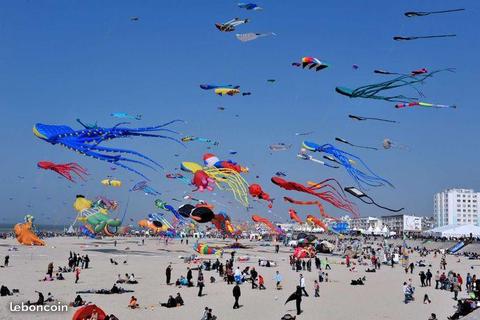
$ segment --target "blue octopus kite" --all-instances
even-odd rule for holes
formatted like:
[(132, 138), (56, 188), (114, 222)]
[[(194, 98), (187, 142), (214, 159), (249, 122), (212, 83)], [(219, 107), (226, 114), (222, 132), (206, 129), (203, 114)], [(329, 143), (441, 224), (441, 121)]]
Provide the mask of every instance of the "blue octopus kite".
[(153, 132), (161, 132), (178, 133), (164, 127), (176, 122), (181, 122), (181, 120), (174, 120), (158, 126), (141, 128), (128, 128), (119, 126), (126, 123), (120, 123), (111, 128), (104, 128), (100, 127), (94, 128), (87, 128), (76, 131), (67, 126), (61, 125), (49, 125), (37, 123), (33, 128), (33, 132), (35, 136), (54, 145), (58, 144), (84, 155), (100, 160), (106, 161), (135, 173), (148, 180), (148, 178), (138, 171), (126, 165), (125, 162), (135, 163), (143, 165), (155, 170), (153, 166), (138, 160), (131, 159), (124, 156), (124, 154), (134, 155), (144, 159), (161, 168), (162, 166), (150, 158), (138, 152), (130, 150), (115, 148), (111, 148), (100, 146), (102, 142), (118, 138), (122, 138), (139, 136), (146, 137), (154, 137), (172, 140), (183, 145), (179, 140), (168, 136), (152, 133)]
[[(394, 186), (387, 180), (381, 177), (376, 174), (364, 163), (362, 159), (354, 155), (339, 149), (330, 144), (326, 144), (320, 145), (313, 142), (304, 141), (302, 144), (303, 148), (313, 152), (322, 152), (326, 153), (331, 156), (336, 160), (335, 162), (343, 166), (356, 182), (361, 189), (364, 185), (375, 187), (383, 186), (386, 184), (392, 187)], [(366, 170), (366, 173), (352, 166), (351, 159), (363, 165)]]

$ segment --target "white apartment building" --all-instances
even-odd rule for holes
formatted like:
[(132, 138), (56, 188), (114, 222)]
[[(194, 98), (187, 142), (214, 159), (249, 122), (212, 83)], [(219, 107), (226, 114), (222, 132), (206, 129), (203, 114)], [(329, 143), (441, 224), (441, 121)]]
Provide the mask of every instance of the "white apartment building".
[(479, 217), (480, 213), (479, 207), (480, 193), (476, 192), (472, 189), (448, 189), (434, 195), (434, 213), (435, 225), (438, 227), (448, 225), (462, 225), (469, 224), (480, 225)]

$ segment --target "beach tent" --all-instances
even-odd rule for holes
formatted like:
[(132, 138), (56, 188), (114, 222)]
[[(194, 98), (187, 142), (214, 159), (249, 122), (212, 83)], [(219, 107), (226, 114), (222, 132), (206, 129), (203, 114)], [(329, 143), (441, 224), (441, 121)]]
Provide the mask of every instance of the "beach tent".
[(442, 237), (469, 237), (471, 233), (472, 237), (480, 237), (480, 227), (470, 224), (466, 225), (450, 225), (439, 227), (424, 232), (433, 236)]
[(98, 320), (104, 320), (106, 316), (106, 313), (100, 308), (94, 304), (88, 304), (78, 309), (73, 316), (72, 320), (82, 320), (91, 317), (93, 310), (95, 310), (98, 314)]

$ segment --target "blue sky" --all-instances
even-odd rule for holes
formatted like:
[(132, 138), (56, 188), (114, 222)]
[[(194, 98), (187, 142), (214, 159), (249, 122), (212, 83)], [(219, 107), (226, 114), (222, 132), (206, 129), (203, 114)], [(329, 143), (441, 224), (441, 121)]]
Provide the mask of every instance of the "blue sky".
[[(249, 219), (251, 213), (286, 219), (288, 206), (280, 200), (285, 195), (308, 199), (297, 194), (284, 192), (270, 183), (269, 179), (277, 171), (285, 171), (289, 179), (300, 182), (335, 177), (344, 185), (353, 185), (352, 179), (342, 170), (333, 170), (314, 163), (297, 160), (295, 156), (302, 140), (294, 132), (315, 131), (308, 139), (320, 143), (332, 142), (337, 135), (363, 145), (380, 145), (384, 137), (409, 146), (409, 150), (371, 151), (338, 146), (363, 158), (377, 173), (393, 182), (395, 188), (372, 188), (367, 192), (380, 203), (393, 207), (405, 207), (409, 213), (431, 215), (433, 194), (449, 187), (480, 188), (478, 119), (480, 114), (476, 92), (479, 72), (478, 1), (282, 1), (264, 0), (258, 2), (264, 11), (248, 11), (238, 8), (236, 1), (3, 1), (0, 12), (0, 106), (4, 120), (0, 130), (3, 140), (1, 191), (3, 201), (2, 222), (20, 221), (26, 213), (36, 215), (38, 223), (69, 223), (76, 216), (71, 205), (77, 193), (91, 198), (102, 195), (119, 200), (122, 206), (130, 199), (128, 217), (136, 220), (153, 211), (153, 198), (139, 193), (129, 193), (127, 189), (141, 178), (123, 170), (111, 171), (106, 163), (87, 158), (41, 141), (33, 136), (31, 128), (36, 122), (68, 125), (79, 130), (76, 118), (110, 128), (119, 121), (109, 116), (113, 111), (143, 115), (143, 121), (132, 121), (131, 127), (155, 125), (173, 119), (183, 119), (188, 123), (172, 126), (183, 134), (210, 138), (220, 142), (220, 146), (209, 151), (226, 160), (230, 148), (239, 152), (231, 158), (252, 169), (246, 180), (259, 183), (276, 199), (273, 212), (268, 214), (266, 204), (253, 202), (254, 210), (247, 212), (236, 204), (230, 206), (231, 195), (226, 192), (196, 194), (239, 220)], [(454, 67), (457, 72), (437, 74), (421, 87), (428, 102), (458, 105), (458, 109), (422, 109), (396, 110), (390, 102), (363, 99), (349, 99), (334, 92), (335, 86), (356, 87), (386, 79), (373, 73), (374, 68), (406, 72), (423, 67), (432, 70)], [(180, 196), (191, 187), (164, 177), (183, 161), (200, 161), (207, 144), (189, 143), (187, 150), (164, 139), (118, 140), (107, 144), (137, 150), (161, 162), (167, 170), (157, 172), (141, 168), (165, 200)], [(73, 184), (50, 172), (37, 169), (36, 163), (42, 160), (57, 162), (77, 162), (90, 171), (89, 182)], [(250, 18), (251, 22), (238, 28), (238, 32), (274, 32), (278, 35), (245, 43), (239, 42), (232, 33), (221, 33), (214, 26), (214, 22), (223, 22), (235, 17)], [(219, 97), (198, 87), (202, 83), (232, 83), (252, 92), (251, 96)], [(304, 56), (313, 56), (329, 62), (330, 67), (319, 72), (297, 69), (290, 65)], [(465, 12), (408, 19), (402, 12), (450, 9), (465, 7)], [(422, 35), (456, 33), (456, 38), (394, 42), (393, 35)], [(398, 120), (399, 124), (354, 122), (347, 117), (349, 113)], [(125, 187), (118, 189), (103, 187), (99, 181), (109, 175), (124, 181)], [(269, 154), (268, 145), (280, 142), (293, 144), (291, 151)], [(377, 215), (387, 213), (371, 206), (360, 205), (361, 215)], [(296, 208), (301, 216), (317, 212), (312, 208)], [(328, 211), (337, 216), (343, 213), (327, 205)], [(404, 88), (403, 94), (415, 94), (410, 88)], [(130, 16), (138, 16), (140, 21), (130, 22)], [(271, 78), (278, 80), (275, 84), (266, 83)], [(360, 65), (358, 70), (351, 69), (353, 64)]]

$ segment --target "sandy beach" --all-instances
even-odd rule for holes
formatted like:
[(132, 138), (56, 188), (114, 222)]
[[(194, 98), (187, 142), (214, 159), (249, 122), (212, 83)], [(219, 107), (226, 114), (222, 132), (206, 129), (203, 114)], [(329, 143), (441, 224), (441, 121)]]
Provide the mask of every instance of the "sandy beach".
[[(286, 313), (295, 314), (295, 302), (283, 305), (288, 296), (294, 291), (300, 274), (292, 270), (287, 261), (292, 249), (282, 246), (279, 254), (275, 254), (273, 246), (259, 246), (258, 242), (242, 241), (251, 248), (237, 250), (236, 257), (247, 256), (251, 259), (247, 262), (235, 262), (236, 267), (254, 266), (265, 279), (266, 291), (252, 290), (249, 282), (241, 285), (240, 309), (233, 310), (232, 285), (228, 285), (213, 271), (205, 271), (206, 285), (203, 298), (197, 296), (197, 288), (177, 287), (165, 284), (165, 269), (170, 262), (173, 266), (172, 281), (186, 274), (188, 264), (178, 257), (194, 254), (191, 238), (190, 245), (180, 244), (179, 240), (173, 240), (167, 245), (161, 240), (149, 238), (142, 247), (140, 238), (117, 238), (116, 248), (113, 239), (94, 240), (70, 237), (48, 239), (46, 247), (35, 247), (17, 246), (19, 251), (8, 251), (8, 247), (16, 245), (14, 238), (2, 241), (0, 256), (10, 255), (10, 267), (0, 269), (0, 284), (20, 290), (19, 294), (9, 297), (1, 297), (1, 319), (32, 319), (33, 315), (26, 313), (13, 313), (8, 310), (9, 302), (36, 301), (37, 297), (35, 290), (41, 291), (46, 296), (50, 291), (56, 299), (67, 303), (73, 301), (77, 290), (111, 288), (118, 274), (134, 273), (139, 283), (134, 285), (122, 284), (122, 287), (136, 292), (112, 295), (82, 294), (82, 298), (96, 304), (108, 313), (114, 314), (120, 319), (153, 319), (163, 317), (167, 319), (200, 319), (204, 308), (208, 305), (219, 319), (279, 319)], [(365, 273), (366, 267), (358, 266), (356, 272), (351, 272), (342, 262), (343, 258), (330, 256), (329, 260), (332, 268), (329, 272), (329, 282), (320, 283), (320, 298), (313, 297), (313, 281), (319, 276), (316, 270), (302, 272), (306, 278), (308, 297), (303, 297), (301, 319), (406, 319), (427, 319), (433, 311), (439, 319), (445, 319), (454, 312), (453, 293), (421, 287), (418, 272), (428, 268), (415, 268), (414, 273), (406, 275), (404, 270), (397, 264), (394, 268), (383, 266), (377, 273)], [(65, 265), (70, 251), (89, 255), (91, 261), (89, 269), (81, 271), (79, 283), (74, 284), (74, 273), (64, 273), (65, 281), (40, 281), (45, 275), (49, 261), (56, 267)], [(447, 270), (452, 269), (465, 275), (476, 262), (465, 259), (447, 255)], [(408, 304), (403, 303), (402, 283), (410, 278), (414, 281), (416, 301)], [(166, 302), (169, 295), (174, 295), (180, 291), (186, 306), (169, 309), (160, 306), (159, 302)], [(68, 313), (35, 313), (35, 319), (71, 319), (75, 309), (71, 307)], [(258, 267), (258, 260), (262, 257), (277, 261), (278, 267)], [(434, 258), (431, 253), (426, 259), (434, 274), (438, 269), (440, 257)], [(276, 290), (273, 278), (277, 269), (283, 277), (283, 290)], [(140, 309), (132, 310), (126, 307), (132, 294), (138, 298)], [(350, 286), (350, 280), (365, 276), (367, 280), (364, 286)], [(203, 242), (219, 246), (232, 242), (206, 238)], [(422, 304), (425, 292), (429, 294), (432, 304)], [(231, 257), (227, 248), (222, 260)], [(118, 261), (119, 265), (111, 265), (110, 257)], [(418, 255), (412, 254), (411, 261), (419, 260)], [(209, 283), (210, 276), (215, 276), (216, 283)], [(215, 260), (215, 256), (202, 256), (202, 258)], [(466, 293), (462, 291), (458, 297), (465, 297)], [(197, 271), (193, 272), (193, 279), (197, 278)]]

